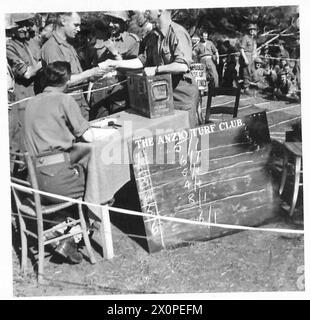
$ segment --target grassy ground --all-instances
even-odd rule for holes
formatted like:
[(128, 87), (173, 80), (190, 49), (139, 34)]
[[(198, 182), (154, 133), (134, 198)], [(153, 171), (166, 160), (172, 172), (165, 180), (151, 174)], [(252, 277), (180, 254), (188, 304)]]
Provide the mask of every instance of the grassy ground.
[[(100, 254), (96, 252), (97, 264), (91, 265), (86, 259), (79, 265), (58, 264), (47, 259), (45, 265), (46, 284), (38, 286), (32, 265), (26, 277), (19, 272), (19, 261), (17, 252), (13, 249), (14, 296), (20, 297), (39, 296), (55, 296), (131, 294), (143, 294), (150, 293), (155, 294), (178, 293), (239, 292), (277, 291), (296, 291), (301, 290), (303, 286), (298, 285), (304, 263), (304, 245), (303, 236), (253, 231), (246, 231), (204, 242), (195, 242), (185, 246), (150, 254), (145, 251), (132, 240), (113, 227), (113, 233), (115, 256), (111, 261), (103, 260)], [(263, 227), (278, 228), (297, 228), (297, 226), (282, 218)]]

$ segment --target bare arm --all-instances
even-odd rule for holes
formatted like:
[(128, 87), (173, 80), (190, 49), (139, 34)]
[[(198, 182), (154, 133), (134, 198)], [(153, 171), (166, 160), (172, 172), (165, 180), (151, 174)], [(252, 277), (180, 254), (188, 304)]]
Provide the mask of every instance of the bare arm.
[(143, 65), (140, 59), (136, 58), (132, 59), (124, 60), (111, 60), (109, 59), (101, 63), (99, 63), (99, 67), (102, 68), (111, 67), (118, 68), (137, 69), (143, 68)]
[(241, 48), (240, 51), (241, 55), (243, 58), (245, 63), (248, 65), (248, 63), (249, 63), (247, 58), (245, 54), (245, 52), (243, 48)]

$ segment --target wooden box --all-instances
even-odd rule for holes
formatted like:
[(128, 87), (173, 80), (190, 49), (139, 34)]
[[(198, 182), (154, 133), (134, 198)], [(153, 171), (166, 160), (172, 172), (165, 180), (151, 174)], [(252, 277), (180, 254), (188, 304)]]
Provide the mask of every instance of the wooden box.
[(174, 112), (172, 89), (171, 75), (167, 74), (152, 76), (147, 76), (142, 74), (128, 73), (127, 75), (127, 79), (129, 95), (130, 107), (138, 113), (145, 116), (149, 118), (155, 118), (173, 114)]

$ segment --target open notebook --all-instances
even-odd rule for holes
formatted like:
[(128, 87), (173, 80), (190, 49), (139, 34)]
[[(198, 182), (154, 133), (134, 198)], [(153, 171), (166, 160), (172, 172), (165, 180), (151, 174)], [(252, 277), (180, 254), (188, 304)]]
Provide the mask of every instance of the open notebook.
[(112, 121), (115, 123), (117, 123), (117, 119), (113, 118), (107, 118), (94, 122), (90, 123), (90, 125), (93, 131), (95, 138), (95, 140), (100, 140), (110, 136), (114, 133), (117, 132), (117, 129), (113, 128), (112, 126), (108, 126), (108, 123)]

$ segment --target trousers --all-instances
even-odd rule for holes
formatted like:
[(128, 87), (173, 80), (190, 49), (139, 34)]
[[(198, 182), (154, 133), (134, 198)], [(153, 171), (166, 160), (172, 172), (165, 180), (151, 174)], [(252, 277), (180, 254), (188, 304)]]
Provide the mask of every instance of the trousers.
[[(84, 196), (85, 188), (85, 169), (80, 163), (72, 163), (69, 152), (59, 152), (50, 154), (37, 156), (34, 160), (39, 190), (72, 198), (79, 198)], [(46, 196), (41, 196), (41, 200), (43, 204), (51, 204), (63, 202), (62, 200)]]
[(196, 126), (197, 122), (197, 118), (196, 114), (199, 101), (199, 92), (198, 87), (194, 79), (186, 76), (178, 79), (174, 78), (172, 79), (173, 87), (173, 97), (174, 105), (175, 109), (180, 110), (184, 110), (188, 111), (190, 127)]

